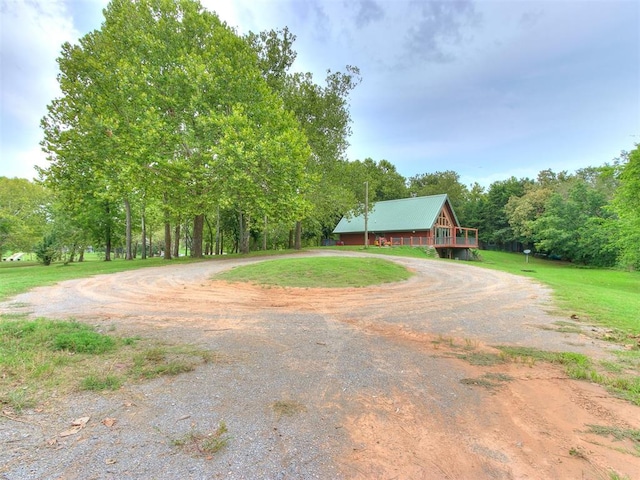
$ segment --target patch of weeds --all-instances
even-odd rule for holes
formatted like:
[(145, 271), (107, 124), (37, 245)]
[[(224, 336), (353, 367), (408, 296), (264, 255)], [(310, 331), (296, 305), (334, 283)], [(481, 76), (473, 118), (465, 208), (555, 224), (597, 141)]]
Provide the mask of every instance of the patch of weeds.
[(588, 432), (603, 436), (612, 436), (616, 440), (621, 441), (619, 440), (629, 439), (639, 446), (640, 446), (640, 430), (623, 428), (619, 427), (588, 424), (589, 429)]
[(142, 353), (139, 357), (140, 360), (150, 363), (155, 363), (155, 364), (164, 362), (166, 358), (167, 350), (165, 347), (155, 347), (148, 349)]
[[(43, 319), (32, 320), (9, 318), (0, 314), (0, 406), (19, 412), (26, 408), (33, 408), (53, 395), (63, 396), (78, 389), (100, 391), (117, 389), (126, 382), (166, 375), (175, 375), (193, 370), (197, 364), (216, 360), (216, 354), (188, 345), (151, 345), (139, 337), (121, 338), (96, 332), (91, 326), (72, 321), (58, 321)], [(116, 370), (114, 374), (105, 368), (106, 363), (112, 365)]]
[(583, 333), (581, 326), (577, 325), (573, 322), (563, 321), (564, 320), (559, 320), (552, 323), (558, 328), (550, 328), (548, 329), (563, 333), (574, 333), (579, 334)]
[(594, 332), (593, 336), (602, 340), (620, 344), (624, 344), (633, 343), (634, 338), (627, 332), (618, 329), (600, 328), (594, 328)]
[(464, 378), (460, 380), (460, 383), (464, 385), (477, 386), (483, 387), (488, 389), (492, 389), (498, 386), (498, 384), (484, 378), (480, 377), (481, 378)]
[(490, 373), (492, 372), (484, 374), (482, 377), (476, 378), (465, 378), (459, 381), (464, 385), (477, 386), (483, 387), (489, 389), (493, 389), (500, 386), (503, 383), (513, 380), (513, 378), (508, 375), (499, 373)]
[(0, 404), (4, 404), (12, 408), (16, 413), (20, 413), (25, 409), (36, 407), (37, 403), (35, 397), (25, 388), (17, 388), (12, 390), (11, 390), (0, 396)]
[(579, 458), (585, 460), (587, 459), (586, 455), (583, 450), (579, 447), (572, 447), (569, 451), (569, 455), (574, 456), (572, 457)]
[(626, 476), (622, 476), (618, 473), (612, 470), (609, 473), (609, 479), (612, 480), (631, 480), (630, 477)]
[(616, 377), (608, 381), (606, 385), (615, 395), (636, 405), (640, 406), (640, 377), (636, 376), (628, 377), (625, 376), (621, 377)]
[(147, 379), (156, 378), (156, 377), (165, 375), (174, 376), (182, 373), (186, 373), (194, 370), (195, 366), (194, 364), (182, 361), (170, 361), (170, 362), (145, 369), (141, 372), (141, 376)]
[(466, 361), (472, 365), (489, 366), (498, 364), (505, 363), (505, 359), (500, 356), (501, 355), (491, 353), (483, 352), (474, 352), (472, 353), (459, 355), (458, 358), (462, 359)]
[(82, 380), (80, 386), (81, 390), (98, 391), (111, 390), (113, 391), (119, 389), (123, 383), (123, 379), (117, 376), (113, 375), (100, 376), (94, 375), (89, 375)]
[(605, 360), (601, 360), (603, 361), (600, 361), (600, 365), (607, 371), (613, 373), (622, 373), (624, 369), (623, 366), (618, 363), (610, 361)]
[(582, 329), (580, 327), (574, 326), (573, 327), (567, 326), (564, 326), (557, 328), (556, 331), (562, 333), (571, 333), (580, 334), (582, 333)]
[[(503, 357), (514, 359), (514, 361), (539, 360), (562, 365), (570, 378), (589, 381), (603, 386), (615, 395), (636, 405), (640, 405), (640, 376), (633, 373), (629, 375), (619, 374), (615, 375), (611, 373), (607, 375), (599, 372), (588, 357), (582, 354), (570, 352), (550, 352), (528, 347), (499, 346)], [(634, 359), (635, 354), (629, 356)]]
[(609, 436), (613, 437), (614, 441), (622, 441), (626, 440), (630, 441), (633, 447), (633, 451), (623, 448), (616, 448), (615, 450), (638, 457), (640, 457), (640, 430), (623, 428), (619, 427), (598, 425), (586, 425), (590, 429), (586, 432), (602, 436), (609, 437)]
[(640, 349), (632, 349), (628, 350), (622, 350), (613, 352), (617, 358), (617, 362), (626, 368), (633, 369), (637, 370), (640, 369)]
[(155, 346), (135, 355), (133, 359), (133, 366), (131, 369), (132, 374), (140, 378), (150, 379), (166, 375), (176, 375), (194, 370), (197, 363), (196, 359), (205, 362), (204, 357), (208, 357), (207, 352), (198, 350), (193, 348), (186, 348), (178, 346)]
[(53, 340), (53, 350), (63, 350), (76, 353), (101, 354), (113, 350), (116, 346), (115, 340), (111, 337), (86, 329), (82, 329), (78, 331), (67, 333), (61, 333), (55, 336)]
[(509, 375), (501, 373), (497, 373), (489, 372), (484, 375), (484, 377), (501, 382), (508, 382), (514, 380), (512, 379), (514, 378)]
[(180, 438), (172, 441), (172, 445), (179, 447), (187, 453), (194, 455), (212, 455), (218, 452), (228, 445), (230, 438), (228, 435), (228, 430), (225, 423), (221, 422), (215, 431), (205, 434), (192, 430)]
[(292, 416), (299, 413), (306, 411), (306, 407), (302, 404), (296, 401), (286, 400), (281, 400), (274, 402), (271, 406), (278, 418), (285, 416)]
[(465, 338), (465, 344), (464, 349), (469, 350), (474, 350), (478, 348), (479, 344), (480, 343), (476, 340)]
[[(23, 320), (27, 318), (27, 313), (5, 313), (1, 316), (6, 320)], [(13, 303), (10, 307), (14, 307)]]

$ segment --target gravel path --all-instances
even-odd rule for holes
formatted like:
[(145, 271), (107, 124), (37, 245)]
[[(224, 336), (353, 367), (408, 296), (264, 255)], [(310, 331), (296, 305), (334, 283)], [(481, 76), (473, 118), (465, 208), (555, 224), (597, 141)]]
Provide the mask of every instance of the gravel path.
[[(510, 383), (499, 397), (519, 410), (497, 409), (495, 391), (470, 387), (464, 380), (483, 373), (454, 354), (466, 345), (481, 349), (486, 345), (511, 344), (604, 356), (607, 346), (584, 335), (554, 332), (555, 317), (549, 314), (549, 290), (528, 279), (451, 262), (385, 257), (417, 272), (408, 282), (361, 289), (279, 289), (227, 284), (210, 279), (218, 271), (262, 259), (228, 260), (153, 268), (64, 282), (56, 286), (36, 289), (0, 305), (0, 312), (28, 311), (33, 316), (73, 318), (129, 335), (133, 333), (195, 344), (217, 353), (223, 360), (203, 365), (194, 372), (125, 387), (110, 394), (81, 393), (58, 403), (55, 411), (29, 412), (19, 418), (0, 417), (0, 479), (176, 479), (503, 478), (554, 478), (576, 471), (570, 457), (563, 466), (555, 461), (571, 435), (548, 427), (549, 443), (529, 431), (541, 428), (537, 420), (522, 422), (528, 406), (518, 403), (519, 381)], [(184, 453), (172, 443), (190, 432), (213, 432), (223, 421), (229, 429), (229, 444), (213, 456)], [(575, 397), (578, 387), (564, 378), (556, 384), (558, 372), (541, 366), (533, 375), (547, 386)], [(74, 418), (90, 416), (88, 424), (74, 436), (59, 437)], [(532, 372), (510, 364), (504, 371), (525, 380)], [(625, 414), (609, 405), (605, 406), (612, 421), (626, 424)], [(594, 472), (618, 460), (606, 458), (581, 471)], [(276, 405), (292, 407), (284, 415)], [(308, 255), (342, 254), (317, 251)], [(114, 418), (112, 427), (101, 421)]]

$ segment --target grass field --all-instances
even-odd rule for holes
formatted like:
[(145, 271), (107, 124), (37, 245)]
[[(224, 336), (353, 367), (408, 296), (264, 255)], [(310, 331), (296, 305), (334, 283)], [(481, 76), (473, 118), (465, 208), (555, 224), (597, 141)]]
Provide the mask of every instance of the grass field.
[(293, 258), (268, 261), (244, 266), (219, 274), (216, 278), (229, 281), (243, 281), (265, 285), (276, 285), (294, 287), (326, 287), (331, 288), (354, 287), (361, 287), (376, 284), (393, 282), (405, 280), (411, 276), (410, 272), (403, 267), (392, 262), (376, 258), (361, 258), (322, 257), (318, 258)]
[(525, 255), (521, 254), (490, 251), (480, 251), (481, 261), (472, 263), (475, 265), (530, 277), (552, 287), (558, 308), (564, 312), (577, 315), (580, 319), (594, 322), (609, 327), (622, 330), (634, 334), (640, 334), (640, 272), (633, 272), (607, 269), (584, 268), (568, 263), (530, 257), (527, 264)]

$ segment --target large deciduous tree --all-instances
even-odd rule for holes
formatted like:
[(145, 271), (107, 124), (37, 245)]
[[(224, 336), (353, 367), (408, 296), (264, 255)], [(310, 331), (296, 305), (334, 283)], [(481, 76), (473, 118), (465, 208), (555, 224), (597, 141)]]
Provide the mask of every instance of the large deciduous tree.
[(330, 225), (334, 226), (335, 218), (354, 207), (358, 200), (343, 182), (345, 174), (346, 152), (351, 131), (348, 99), (350, 92), (360, 83), (360, 73), (356, 67), (347, 66), (345, 73), (328, 71), (323, 85), (316, 84), (311, 73), (290, 73), (296, 54), (292, 47), (295, 37), (288, 29), (247, 35), (247, 41), (258, 54), (262, 73), (269, 85), (284, 101), (285, 108), (293, 113), (306, 135), (310, 151), (305, 171), (313, 180), (305, 191), (304, 196), (310, 207), (296, 221), (294, 248), (301, 248), (302, 225), (304, 221), (310, 230), (323, 231)]
[[(132, 209), (137, 209), (142, 217), (147, 202), (163, 203), (166, 223), (188, 217), (193, 219), (191, 253), (195, 256), (202, 256), (204, 215), (221, 204), (234, 207), (243, 218), (266, 215), (290, 215), (305, 210), (301, 193), (307, 185), (304, 167), (309, 155), (301, 129), (284, 109), (282, 99), (273, 94), (262, 74), (255, 51), (212, 13), (207, 11), (195, 0), (113, 0), (106, 9), (102, 28), (83, 37), (76, 47), (65, 43), (60, 61), (62, 97), (53, 101), (43, 122), (45, 137), (43, 146), (52, 164), (41, 172), (54, 188), (82, 191), (80, 186), (106, 205), (117, 200), (123, 204), (127, 217), (127, 258), (131, 258)], [(165, 229), (165, 253), (170, 257), (171, 231), (168, 223)]]

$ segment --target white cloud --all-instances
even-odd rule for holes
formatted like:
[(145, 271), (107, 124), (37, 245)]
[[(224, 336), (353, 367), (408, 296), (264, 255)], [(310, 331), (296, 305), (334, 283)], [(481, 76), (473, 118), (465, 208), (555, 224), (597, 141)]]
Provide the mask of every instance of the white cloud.
[[(14, 169), (27, 160), (38, 147), (40, 136), (39, 123), (46, 110), (46, 106), (59, 92), (56, 77), (58, 70), (56, 60), (63, 42), (76, 40), (79, 36), (73, 25), (73, 21), (63, 2), (51, 0), (25, 2), (10, 0), (2, 3), (1, 20), (1, 41), (0, 45), (1, 79), (0, 93), (1, 103), (2, 139), (0, 147), (4, 163), (11, 163), (10, 168)], [(19, 144), (23, 147), (23, 154), (15, 147)], [(11, 148), (6, 145), (10, 142), (14, 144)]]

